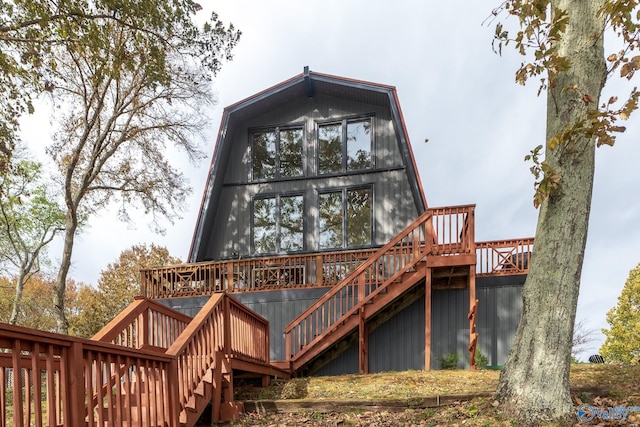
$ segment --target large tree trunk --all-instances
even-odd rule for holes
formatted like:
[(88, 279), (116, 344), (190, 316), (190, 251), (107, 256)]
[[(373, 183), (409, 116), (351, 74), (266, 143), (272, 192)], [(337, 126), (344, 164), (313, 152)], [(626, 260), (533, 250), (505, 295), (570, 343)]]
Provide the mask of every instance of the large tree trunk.
[[(533, 425), (545, 420), (568, 422), (575, 416), (569, 390), (569, 375), (572, 338), (591, 203), (595, 160), (595, 141), (579, 137), (572, 144), (559, 146), (555, 149), (546, 148), (546, 161), (561, 177), (560, 185), (541, 205), (535, 238), (535, 251), (523, 292), (523, 312), (512, 348), (500, 377), (496, 397), (507, 414), (523, 424)], [(605, 0), (551, 0), (552, 5), (568, 12), (569, 25), (557, 44), (558, 54), (570, 60), (570, 69), (557, 75), (557, 79), (547, 90), (547, 142), (585, 114), (586, 109), (596, 109), (606, 75), (602, 35), (605, 18), (597, 15)]]
[(66, 282), (71, 263), (74, 240), (78, 224), (77, 217), (74, 209), (69, 209), (66, 218), (62, 258), (56, 281), (54, 296), (54, 315), (56, 319), (56, 332), (66, 334), (68, 333), (69, 324), (65, 314), (65, 304)]

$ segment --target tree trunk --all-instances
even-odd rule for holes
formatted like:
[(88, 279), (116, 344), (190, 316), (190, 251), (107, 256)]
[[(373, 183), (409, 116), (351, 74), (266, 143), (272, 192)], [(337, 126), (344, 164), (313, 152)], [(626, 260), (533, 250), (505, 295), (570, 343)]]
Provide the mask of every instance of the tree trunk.
[(69, 208), (66, 217), (64, 240), (62, 257), (56, 281), (54, 296), (54, 315), (56, 319), (56, 332), (66, 334), (68, 333), (69, 324), (65, 314), (65, 302), (66, 282), (71, 263), (74, 239), (78, 224), (75, 210)]
[(16, 325), (18, 317), (20, 311), (20, 307), (23, 293), (25, 280), (25, 277), (22, 271), (21, 271), (16, 281), (16, 291), (13, 304), (11, 316), (9, 322), (12, 325)]
[[(523, 312), (512, 348), (500, 377), (496, 397), (507, 414), (523, 424), (534, 425), (544, 421), (570, 422), (575, 416), (569, 390), (569, 375), (572, 339), (588, 225), (592, 193), (595, 159), (595, 141), (578, 136), (573, 143), (561, 145), (554, 149), (546, 148), (546, 161), (561, 177), (560, 185), (541, 205), (535, 238), (535, 251), (523, 291)], [(570, 60), (570, 69), (557, 75), (557, 80), (550, 85), (547, 94), (547, 141), (581, 118), (588, 109), (596, 109), (606, 75), (602, 35), (605, 17), (597, 15), (606, 0), (552, 0), (551, 5), (568, 12), (569, 24), (556, 45), (559, 55)], [(594, 102), (589, 102), (588, 94)]]

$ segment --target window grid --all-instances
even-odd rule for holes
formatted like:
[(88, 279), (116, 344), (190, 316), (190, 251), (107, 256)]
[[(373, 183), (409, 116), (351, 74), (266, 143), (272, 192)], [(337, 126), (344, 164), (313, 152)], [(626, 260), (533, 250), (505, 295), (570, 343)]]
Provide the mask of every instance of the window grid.
[(250, 180), (255, 181), (304, 176), (304, 131), (302, 126), (294, 127), (279, 127), (251, 131), (251, 159)]
[(252, 252), (261, 254), (287, 252), (296, 252), (304, 250), (304, 218), (305, 212), (303, 194), (282, 194), (267, 196), (254, 197), (252, 203)]
[(318, 196), (318, 241), (319, 249), (334, 249), (352, 247), (368, 246), (372, 244), (373, 226), (373, 189), (371, 185), (363, 187), (350, 187), (337, 190), (320, 192)]
[(373, 167), (373, 146), (372, 117), (365, 118), (345, 119), (338, 122), (320, 123), (317, 128), (318, 156), (317, 155), (318, 175), (334, 174), (341, 172), (368, 169)]

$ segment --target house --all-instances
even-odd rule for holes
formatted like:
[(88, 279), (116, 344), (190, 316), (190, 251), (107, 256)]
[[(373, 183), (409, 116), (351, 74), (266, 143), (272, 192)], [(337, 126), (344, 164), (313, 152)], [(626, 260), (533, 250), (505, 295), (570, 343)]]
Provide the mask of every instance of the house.
[(312, 72), (306, 66), (303, 73), (225, 108), (187, 264), (142, 270), (143, 295), (193, 317), (214, 293), (225, 292), (269, 321), (270, 356), (276, 365), (301, 376), (417, 369), (439, 369), (439, 359), (449, 353), (460, 354), (460, 366), (473, 367), (476, 350), (487, 356), (491, 365), (503, 365), (521, 316), (521, 292), (533, 246), (533, 238), (475, 242), (475, 205), (430, 208), (424, 195), (395, 87)]
[[(237, 418), (243, 403), (234, 401), (234, 378), (251, 378), (266, 385), (272, 376), (318, 375), (440, 368), (440, 359), (452, 354), (460, 356), (459, 367), (474, 368), (477, 351), (488, 357), (491, 365), (503, 365), (512, 342), (522, 310), (521, 293), (533, 247), (533, 238), (475, 242), (475, 205), (428, 207), (409, 142), (396, 92), (393, 87), (311, 72), (306, 67), (303, 73), (225, 109), (187, 264), (156, 267), (141, 271), (142, 294), (90, 340), (0, 324), (0, 402), (5, 418), (11, 409), (14, 425), (88, 425), (165, 425), (193, 427), (210, 406), (213, 422)], [(48, 393), (31, 393), (44, 388)]]

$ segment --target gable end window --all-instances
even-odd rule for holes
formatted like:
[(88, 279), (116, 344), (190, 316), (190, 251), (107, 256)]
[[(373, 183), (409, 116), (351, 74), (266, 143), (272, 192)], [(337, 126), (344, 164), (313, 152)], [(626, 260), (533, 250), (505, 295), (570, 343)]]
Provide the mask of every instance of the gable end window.
[(361, 188), (351, 188), (319, 193), (319, 243), (320, 249), (328, 249), (366, 246), (371, 245), (372, 239), (372, 218), (373, 194), (372, 187), (365, 187)]
[(254, 198), (252, 208), (252, 232), (253, 252), (260, 254), (303, 251), (304, 247), (304, 201), (302, 195), (278, 195), (269, 197)]
[(357, 170), (368, 169), (372, 167), (372, 118), (365, 119), (343, 120), (339, 122), (318, 125), (318, 168), (319, 174), (329, 174)]
[(251, 134), (252, 161), (251, 174), (251, 179), (255, 181), (280, 178), (297, 177), (303, 175), (303, 147), (304, 133), (302, 128), (278, 128), (255, 131)]

